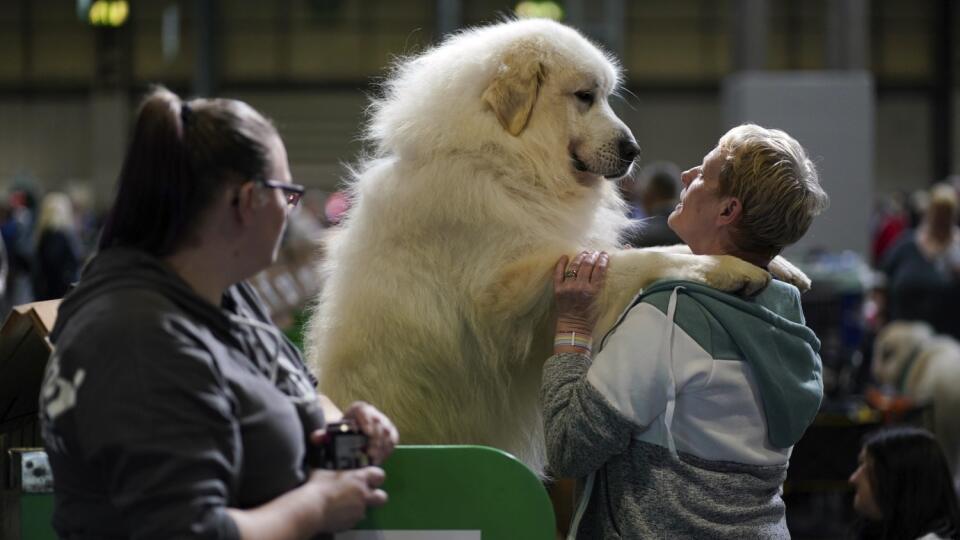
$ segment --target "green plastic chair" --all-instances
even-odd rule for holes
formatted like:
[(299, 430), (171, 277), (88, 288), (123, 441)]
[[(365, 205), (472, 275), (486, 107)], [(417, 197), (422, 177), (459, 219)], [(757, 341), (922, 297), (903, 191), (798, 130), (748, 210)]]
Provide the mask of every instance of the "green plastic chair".
[[(390, 535), (363, 534), (358, 531), (411, 531), (407, 534), (395, 534), (396, 538), (427, 538), (431, 540), (455, 537), (451, 534), (429, 534), (429, 531), (463, 531), (462, 538), (481, 538), (485, 540), (553, 540), (555, 536), (554, 512), (546, 490), (536, 475), (509, 454), (493, 448), (478, 446), (399, 446), (384, 465), (387, 477), (384, 487), (390, 497), (387, 506), (369, 511), (367, 518), (355, 527), (356, 532), (336, 536), (352, 539), (389, 539)], [(471, 535), (466, 531), (478, 531), (479, 535)], [(413, 531), (424, 532), (419, 537)]]
[[(389, 496), (389, 503), (383, 507), (370, 510), (366, 518), (353, 531), (333, 535), (338, 540), (473, 540), (554, 540), (554, 512), (546, 491), (536, 475), (509, 454), (493, 448), (477, 446), (399, 446), (384, 465), (387, 477), (384, 487)], [(24, 494), (20, 495), (20, 538), (34, 540), (55, 538), (50, 522), (53, 494)]]

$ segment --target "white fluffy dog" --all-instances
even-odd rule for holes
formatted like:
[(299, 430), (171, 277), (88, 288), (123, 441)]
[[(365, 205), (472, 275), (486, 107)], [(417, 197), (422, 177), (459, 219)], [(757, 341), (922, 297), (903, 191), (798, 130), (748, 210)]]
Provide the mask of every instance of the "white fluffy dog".
[(907, 396), (920, 405), (932, 404), (933, 414), (931, 429), (943, 447), (956, 480), (960, 482), (960, 401), (960, 343), (948, 336), (935, 334), (928, 323), (918, 322), (896, 321), (885, 326), (878, 335), (875, 342), (873, 363), (871, 367), (874, 377), (878, 382), (892, 386), (900, 393)]
[[(614, 114), (607, 101), (621, 77), (615, 62), (571, 28), (544, 19), (506, 22), (460, 33), (420, 56), (401, 62), (385, 85), (385, 96), (372, 102), (367, 137), (374, 151), (356, 170), (351, 183), (353, 206), (343, 227), (330, 238), (323, 274), (324, 290), (307, 332), (308, 356), (320, 370), (321, 390), (341, 405), (358, 398), (377, 404), (397, 423), (404, 443), (469, 443), (490, 445), (511, 452), (538, 473), (544, 469), (542, 422), (538, 402), (541, 367), (552, 351), (552, 272), (558, 257), (587, 249), (611, 252), (607, 284), (600, 302), (599, 336), (609, 329), (640, 288), (665, 275), (697, 280), (725, 289), (758, 289), (768, 283), (768, 273), (732, 257), (706, 257), (650, 251), (618, 250), (618, 234), (629, 224), (612, 179), (626, 175), (639, 150), (628, 128)], [(805, 276), (792, 274), (786, 277), (804, 286)]]

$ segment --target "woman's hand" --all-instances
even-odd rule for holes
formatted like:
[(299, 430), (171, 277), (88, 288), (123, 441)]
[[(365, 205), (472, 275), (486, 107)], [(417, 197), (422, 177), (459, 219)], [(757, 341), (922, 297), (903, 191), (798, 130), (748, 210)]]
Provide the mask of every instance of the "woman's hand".
[(335, 532), (348, 529), (364, 518), (368, 508), (381, 506), (387, 502), (388, 496), (380, 487), (385, 479), (384, 471), (376, 467), (366, 467), (360, 469), (337, 471), (314, 469), (304, 484), (258, 507), (251, 509), (226, 509), (238, 528), (242, 540), (288, 540), (312, 537), (320, 532)]
[(398, 441), (398, 433), (396, 428), (389, 418), (373, 406), (365, 402), (359, 401), (353, 403), (344, 411), (343, 419), (354, 421), (359, 429), (368, 437), (368, 454), (375, 465), (381, 464), (392, 452)]
[(385, 478), (384, 471), (376, 467), (367, 467), (359, 469), (342, 471), (314, 469), (306, 484), (320, 491), (323, 495), (318, 500), (324, 501), (319, 518), (319, 529), (326, 532), (342, 531), (351, 527), (364, 518), (368, 507), (379, 507), (387, 502), (387, 494), (379, 488), (383, 483)]
[[(560, 337), (573, 333), (589, 340), (599, 315), (593, 303), (603, 287), (610, 256), (605, 252), (591, 252), (583, 251), (576, 256), (570, 263), (565, 255), (557, 263), (554, 274), (554, 288), (557, 310), (557, 319), (556, 332)], [(558, 343), (555, 352), (567, 352)]]

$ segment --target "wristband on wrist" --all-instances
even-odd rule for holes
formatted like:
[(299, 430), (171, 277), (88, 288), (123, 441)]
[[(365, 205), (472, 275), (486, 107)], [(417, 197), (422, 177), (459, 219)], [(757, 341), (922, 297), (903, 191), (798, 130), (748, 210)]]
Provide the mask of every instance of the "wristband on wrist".
[(589, 355), (592, 349), (592, 339), (589, 334), (573, 332), (558, 332), (555, 337), (554, 346), (557, 347), (563, 346), (577, 349), (584, 354)]

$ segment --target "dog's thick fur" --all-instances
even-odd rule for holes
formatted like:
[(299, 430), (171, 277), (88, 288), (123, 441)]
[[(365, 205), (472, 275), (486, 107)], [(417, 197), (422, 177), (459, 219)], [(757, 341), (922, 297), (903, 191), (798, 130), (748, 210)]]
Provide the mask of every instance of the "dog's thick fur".
[(934, 334), (930, 324), (920, 322), (896, 321), (885, 326), (875, 339), (874, 354), (871, 369), (874, 377), (879, 383), (892, 386), (898, 391), (920, 405), (932, 404), (933, 416), (930, 428), (944, 449), (956, 481), (960, 484), (960, 403), (960, 343), (948, 336)]
[[(397, 423), (403, 443), (468, 443), (492, 445), (509, 451), (540, 473), (544, 464), (542, 422), (538, 402), (541, 367), (552, 351), (552, 272), (558, 257), (587, 249), (611, 252), (606, 288), (598, 302), (601, 313), (597, 336), (609, 329), (640, 288), (664, 276), (703, 281), (726, 290), (763, 288), (770, 275), (733, 257), (700, 257), (646, 250), (618, 250), (618, 235), (629, 224), (615, 186), (604, 178), (627, 174), (637, 148), (629, 131), (606, 102), (621, 77), (615, 63), (574, 30), (546, 20), (510, 21), (462, 33), (420, 56), (401, 62), (385, 85), (385, 96), (373, 101), (367, 135), (374, 153), (357, 168), (351, 183), (353, 206), (345, 223), (330, 239), (323, 274), (325, 287), (307, 332), (308, 355), (320, 372), (320, 389), (341, 406), (357, 398), (376, 404)], [(802, 273), (786, 277), (808, 287)]]

